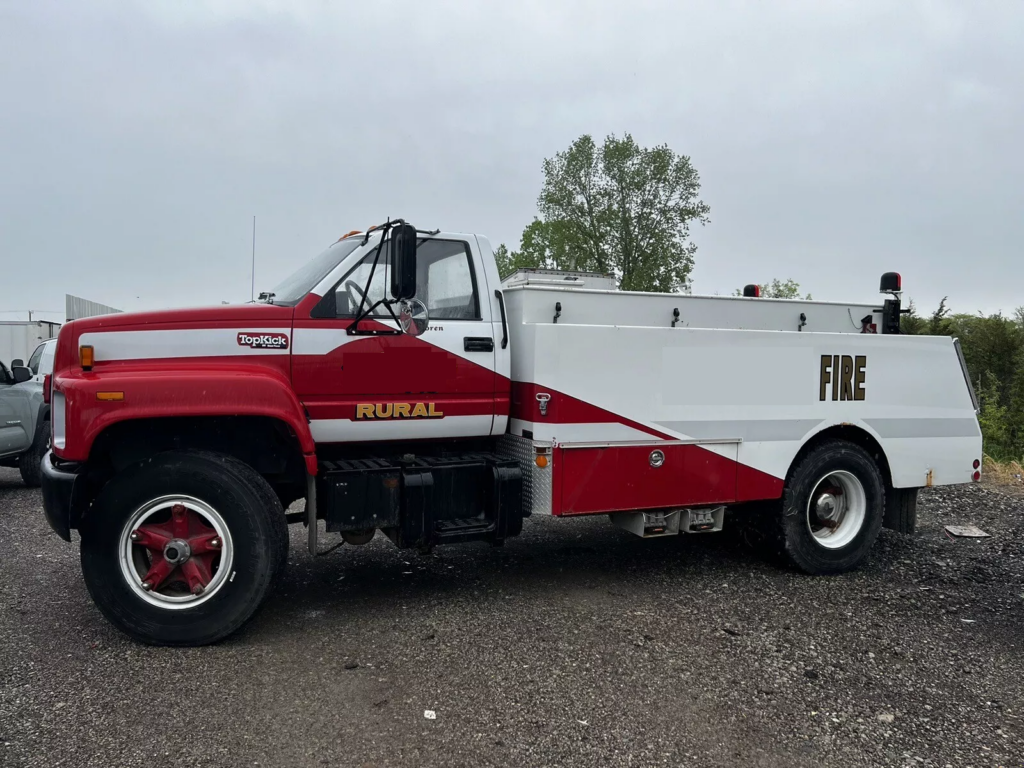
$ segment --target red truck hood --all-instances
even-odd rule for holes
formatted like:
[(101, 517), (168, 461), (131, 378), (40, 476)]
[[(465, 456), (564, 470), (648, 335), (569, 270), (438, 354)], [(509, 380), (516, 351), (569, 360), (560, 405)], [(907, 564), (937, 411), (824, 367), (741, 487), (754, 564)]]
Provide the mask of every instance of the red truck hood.
[(205, 308), (180, 309), (133, 313), (120, 313), (80, 319), (65, 324), (61, 329), (56, 352), (54, 373), (73, 367), (78, 364), (78, 349), (80, 336), (85, 332), (219, 328), (237, 328), (241, 331), (290, 330), (294, 309), (290, 307), (261, 304), (223, 305)]
[(65, 326), (77, 335), (87, 331), (134, 329), (138, 330), (177, 327), (219, 327), (252, 324), (264, 327), (268, 324), (289, 325), (294, 308), (264, 304), (245, 304), (241, 305), (224, 305), (201, 308), (177, 309), (148, 312), (120, 313), (75, 320)]

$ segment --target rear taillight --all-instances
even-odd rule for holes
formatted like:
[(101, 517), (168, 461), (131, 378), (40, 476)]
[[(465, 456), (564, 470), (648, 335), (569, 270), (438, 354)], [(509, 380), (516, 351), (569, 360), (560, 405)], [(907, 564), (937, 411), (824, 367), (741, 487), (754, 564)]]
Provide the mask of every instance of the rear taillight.
[(52, 374), (45, 374), (43, 382), (43, 402), (46, 404), (50, 404), (51, 400), (51, 392)]

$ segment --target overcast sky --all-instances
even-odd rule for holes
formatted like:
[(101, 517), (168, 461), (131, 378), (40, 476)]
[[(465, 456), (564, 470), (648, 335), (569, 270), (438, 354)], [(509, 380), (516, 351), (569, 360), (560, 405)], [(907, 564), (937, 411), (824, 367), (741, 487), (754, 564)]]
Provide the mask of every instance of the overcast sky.
[(287, 0), (71, 2), (0, 0), (0, 321), (19, 317), (3, 310), (57, 310), (38, 317), (61, 320), (65, 291), (128, 310), (249, 300), (252, 216), (256, 214), (256, 289), (268, 289), (345, 232), (400, 215), (425, 228), (477, 232), (514, 247), (535, 212), (543, 162), (579, 136), (629, 132), (643, 145), (665, 144), (693, 159), (711, 221), (696, 231), (695, 293), (728, 293), (745, 282), (792, 277), (820, 299), (873, 302), (882, 271), (900, 270), (907, 294), (926, 310), (947, 294), (955, 311), (1012, 311), (1024, 298), (1024, 2), (878, 0), (781, 2), (564, 0), (363, 2)]

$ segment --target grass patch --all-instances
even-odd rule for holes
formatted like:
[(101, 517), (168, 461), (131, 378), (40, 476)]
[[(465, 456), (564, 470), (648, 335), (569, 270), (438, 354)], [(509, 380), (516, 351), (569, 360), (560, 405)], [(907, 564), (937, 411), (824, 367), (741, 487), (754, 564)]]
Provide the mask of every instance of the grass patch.
[(1024, 467), (1017, 461), (1000, 462), (985, 454), (983, 461), (983, 477), (987, 480), (1002, 485), (1009, 485), (1024, 489)]

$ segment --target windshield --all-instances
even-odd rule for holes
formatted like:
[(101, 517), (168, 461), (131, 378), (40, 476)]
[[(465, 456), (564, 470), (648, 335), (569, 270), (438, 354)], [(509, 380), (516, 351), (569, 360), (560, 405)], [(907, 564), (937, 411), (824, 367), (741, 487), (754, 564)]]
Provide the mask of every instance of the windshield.
[(337, 242), (284, 280), (273, 291), (272, 300), (275, 305), (295, 305), (335, 267), (361, 244), (362, 238), (352, 237)]

